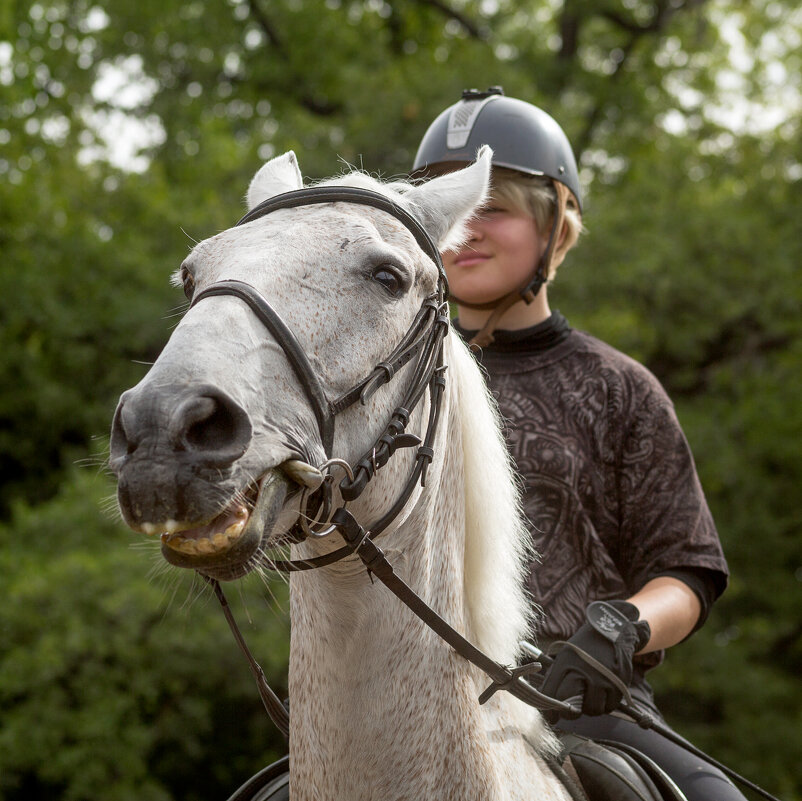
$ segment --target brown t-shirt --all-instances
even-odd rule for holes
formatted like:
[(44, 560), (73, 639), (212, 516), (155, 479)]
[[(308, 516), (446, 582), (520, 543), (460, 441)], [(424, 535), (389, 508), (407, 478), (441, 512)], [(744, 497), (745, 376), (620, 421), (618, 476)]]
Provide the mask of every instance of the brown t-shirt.
[[(697, 475), (693, 458), (668, 396), (656, 378), (642, 365), (588, 334), (570, 329), (557, 311), (563, 334), (555, 337), (554, 318), (539, 349), (488, 347), (480, 356), (505, 421), (506, 439), (524, 484), (524, 505), (540, 560), (532, 565), (527, 586), (544, 613), (537, 630), (540, 643), (569, 638), (583, 622), (586, 605), (593, 600), (627, 598), (654, 576), (673, 569), (702, 568), (713, 572), (721, 590), (726, 584), (727, 567), (714, 524)], [(661, 658), (656, 654), (645, 661), (654, 665)]]

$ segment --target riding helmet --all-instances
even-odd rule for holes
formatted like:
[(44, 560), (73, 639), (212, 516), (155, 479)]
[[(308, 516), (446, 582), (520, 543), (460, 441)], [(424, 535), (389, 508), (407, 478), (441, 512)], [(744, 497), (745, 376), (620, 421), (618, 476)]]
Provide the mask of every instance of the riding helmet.
[(412, 176), (436, 173), (473, 161), (481, 145), (489, 145), (494, 150), (492, 165), (532, 175), (546, 176), (565, 185), (571, 192), (581, 213), (581, 198), (578, 171), (574, 155), (567, 137), (557, 122), (543, 110), (524, 101), (505, 96), (501, 87), (492, 87), (483, 92), (473, 89), (465, 90), (460, 101), (443, 111), (428, 128), (421, 142), (414, 161)]

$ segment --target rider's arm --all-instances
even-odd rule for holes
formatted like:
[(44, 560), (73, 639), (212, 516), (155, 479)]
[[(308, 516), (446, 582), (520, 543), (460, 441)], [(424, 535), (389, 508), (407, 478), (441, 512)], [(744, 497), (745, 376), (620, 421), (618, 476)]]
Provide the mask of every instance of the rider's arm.
[(639, 653), (645, 653), (670, 647), (684, 640), (695, 628), (702, 610), (702, 606), (699, 597), (687, 584), (677, 578), (663, 575), (648, 581), (640, 590), (627, 600), (636, 606), (640, 614), (640, 619), (648, 622), (651, 630), (651, 635), (646, 645)]

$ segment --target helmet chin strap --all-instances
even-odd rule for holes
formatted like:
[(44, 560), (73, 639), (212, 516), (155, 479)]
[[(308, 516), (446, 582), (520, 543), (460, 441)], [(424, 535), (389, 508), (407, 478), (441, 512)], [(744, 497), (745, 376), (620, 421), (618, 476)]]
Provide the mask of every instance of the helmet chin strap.
[(547, 280), (559, 236), (562, 229), (570, 190), (562, 182), (552, 181), (556, 192), (555, 213), (547, 245), (532, 273), (523, 286), (493, 301), (478, 303), (465, 302), (452, 294), (450, 299), (467, 308), (492, 311), (482, 327), (469, 342), (470, 347), (484, 348), (494, 341), (493, 334), (501, 318), (513, 305), (523, 300), (527, 305), (532, 303)]

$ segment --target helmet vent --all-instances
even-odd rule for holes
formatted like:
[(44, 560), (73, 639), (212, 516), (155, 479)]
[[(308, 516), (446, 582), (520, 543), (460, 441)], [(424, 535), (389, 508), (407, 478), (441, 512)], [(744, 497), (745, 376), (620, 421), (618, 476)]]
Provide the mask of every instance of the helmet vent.
[(482, 109), (487, 103), (497, 99), (500, 95), (492, 95), (478, 100), (462, 100), (453, 107), (449, 116), (446, 145), (448, 149), (459, 149), (465, 147), (476, 119)]

